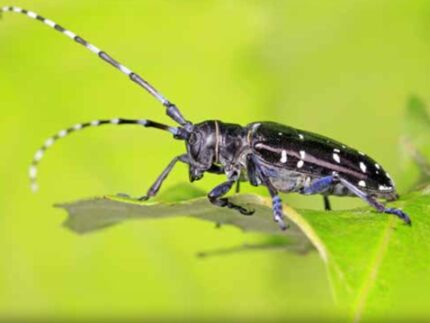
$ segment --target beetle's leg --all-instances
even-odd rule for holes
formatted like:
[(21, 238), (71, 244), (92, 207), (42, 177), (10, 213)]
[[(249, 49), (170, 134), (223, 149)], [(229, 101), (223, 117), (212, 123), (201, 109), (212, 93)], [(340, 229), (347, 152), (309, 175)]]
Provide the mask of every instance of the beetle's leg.
[(331, 204), (328, 196), (327, 195), (323, 195), (323, 198), (324, 208), (326, 211), (330, 211), (332, 210), (331, 208)]
[(288, 227), (284, 220), (284, 217), (282, 209), (282, 203), (281, 199), (278, 194), (278, 192), (269, 179), (264, 173), (261, 167), (252, 155), (247, 155), (247, 168), (248, 176), (250, 183), (254, 186), (258, 186), (261, 182), (267, 187), (272, 198), (272, 202), (273, 218), (275, 222), (277, 222), (281, 230), (286, 230)]
[(229, 179), (229, 180), (215, 187), (208, 195), (209, 201), (213, 204), (222, 207), (226, 207), (237, 210), (242, 214), (245, 215), (250, 215), (254, 213), (254, 210), (248, 210), (244, 208), (243, 207), (230, 202), (228, 198), (222, 198), (232, 187), (236, 180), (237, 179)]
[(340, 183), (347, 187), (351, 192), (364, 200), (378, 211), (384, 213), (391, 214), (395, 215), (401, 219), (407, 224), (410, 225), (411, 221), (408, 215), (399, 209), (393, 208), (387, 208), (381, 203), (374, 198), (370, 196), (351, 183), (347, 180), (339, 176)]
[(156, 195), (160, 188), (162, 184), (174, 167), (177, 162), (180, 161), (184, 163), (188, 163), (188, 159), (186, 154), (175, 157), (173, 160), (172, 160), (155, 181), (148, 190), (146, 195), (139, 198), (138, 199), (138, 200), (143, 201), (147, 200), (152, 197)]
[(327, 176), (318, 179), (314, 181), (307, 187), (303, 188), (302, 193), (303, 194), (307, 195), (323, 193), (329, 188), (333, 185), (332, 184), (338, 179), (334, 176)]
[(240, 180), (238, 180), (237, 179), (236, 184), (235, 192), (238, 193), (240, 192)]
[(258, 172), (256, 164), (252, 156), (253, 155), (248, 155), (247, 158), (247, 172), (249, 181), (252, 186), (257, 186), (261, 183), (258, 178), (259, 175)]
[(212, 164), (210, 168), (207, 170), (206, 171), (210, 173), (217, 174), (224, 174), (225, 172), (224, 167), (222, 166), (217, 165), (213, 164)]
[[(303, 189), (302, 193), (308, 195), (313, 194), (324, 193), (324, 191), (331, 187), (332, 184), (337, 181), (337, 180), (336, 176), (331, 175), (333, 176), (328, 176), (318, 179), (313, 182), (307, 187)], [(329, 199), (327, 195), (323, 195), (324, 208), (326, 211), (330, 211), (331, 207)]]

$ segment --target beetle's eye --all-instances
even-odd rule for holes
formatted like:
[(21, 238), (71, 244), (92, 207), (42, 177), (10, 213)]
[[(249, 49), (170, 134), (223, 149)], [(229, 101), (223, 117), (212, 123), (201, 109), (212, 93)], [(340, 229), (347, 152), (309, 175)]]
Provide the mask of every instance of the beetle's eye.
[(188, 141), (190, 145), (194, 145), (195, 144), (199, 141), (200, 137), (201, 136), (197, 133), (192, 133), (190, 136), (189, 140)]

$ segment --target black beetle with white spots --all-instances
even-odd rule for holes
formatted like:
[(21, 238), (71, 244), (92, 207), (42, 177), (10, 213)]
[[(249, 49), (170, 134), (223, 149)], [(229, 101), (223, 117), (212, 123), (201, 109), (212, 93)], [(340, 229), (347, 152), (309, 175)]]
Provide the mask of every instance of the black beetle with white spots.
[(32, 190), (38, 190), (37, 182), (38, 164), (46, 152), (57, 140), (82, 129), (107, 125), (120, 125), (129, 124), (160, 129), (171, 133), (175, 139), (185, 141), (186, 153), (173, 158), (146, 193), (140, 200), (146, 200), (156, 195), (165, 180), (178, 161), (189, 165), (189, 178), (191, 182), (202, 178), (205, 172), (226, 175), (226, 180), (208, 193), (209, 201), (215, 205), (234, 209), (245, 215), (250, 215), (255, 211), (233, 203), (225, 196), (236, 182), (238, 191), (240, 181), (246, 181), (255, 186), (264, 185), (271, 195), (273, 203), (273, 217), (282, 229), (286, 229), (279, 192), (295, 192), (306, 195), (319, 194), (323, 196), (325, 209), (330, 210), (329, 196), (355, 196), (364, 200), (379, 212), (396, 215), (406, 223), (411, 224), (410, 217), (400, 209), (385, 207), (378, 199), (392, 201), (398, 198), (393, 181), (380, 165), (363, 153), (326, 137), (273, 122), (256, 122), (244, 126), (213, 120), (193, 123), (185, 119), (177, 107), (140, 76), (86, 40), (56, 23), (33, 12), (16, 7), (8, 6), (1, 8), (0, 13), (11, 12), (20, 13), (45, 24), (82, 45), (106, 62), (113, 66), (147, 91), (165, 107), (167, 115), (178, 124), (175, 127), (144, 119), (136, 120), (117, 118), (81, 123), (60, 131), (46, 141), (34, 156), (29, 172)]

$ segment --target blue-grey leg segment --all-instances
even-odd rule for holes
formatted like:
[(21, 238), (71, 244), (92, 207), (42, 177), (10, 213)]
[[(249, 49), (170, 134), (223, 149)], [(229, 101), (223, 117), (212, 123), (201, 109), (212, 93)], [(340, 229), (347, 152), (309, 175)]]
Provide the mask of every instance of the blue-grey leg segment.
[(274, 195), (272, 198), (272, 206), (274, 221), (277, 222), (281, 229), (282, 230), (286, 230), (288, 226), (285, 223), (283, 219), (284, 219), (283, 211), (282, 206), (282, 202), (279, 196), (278, 195)]
[(309, 187), (303, 189), (303, 194), (309, 195), (322, 193), (329, 188), (330, 188), (334, 181), (336, 180), (335, 176), (327, 176), (316, 180), (315, 181), (311, 183)]
[(286, 230), (288, 227), (284, 220), (284, 217), (282, 209), (282, 202), (280, 198), (276, 189), (265, 174), (262, 168), (258, 163), (258, 162), (253, 155), (248, 155), (247, 160), (247, 164), (248, 176), (249, 180), (252, 185), (256, 186), (260, 184), (260, 182), (267, 187), (272, 198), (272, 204), (273, 218), (275, 222), (277, 222), (281, 230)]
[(252, 215), (256, 210), (248, 210), (243, 207), (230, 202), (228, 198), (222, 198), (225, 194), (229, 192), (233, 185), (236, 181), (235, 179), (231, 179), (215, 187), (208, 195), (209, 201), (213, 204), (222, 207), (227, 207), (238, 211), (244, 215)]
[(344, 178), (339, 177), (339, 181), (353, 193), (364, 200), (369, 204), (375, 208), (377, 210), (382, 213), (392, 214), (395, 215), (404, 221), (406, 224), (411, 225), (411, 221), (409, 217), (406, 213), (399, 209), (391, 208), (387, 208), (381, 203), (372, 197), (369, 196)]
[[(323, 193), (329, 188), (332, 186), (335, 181), (337, 181), (337, 177), (332, 175), (333, 176), (328, 176), (318, 179), (311, 183), (309, 187), (303, 189), (302, 193), (306, 195), (309, 195)], [(324, 195), (323, 198), (324, 208), (326, 211), (330, 211), (331, 207), (330, 202), (328, 196)]]

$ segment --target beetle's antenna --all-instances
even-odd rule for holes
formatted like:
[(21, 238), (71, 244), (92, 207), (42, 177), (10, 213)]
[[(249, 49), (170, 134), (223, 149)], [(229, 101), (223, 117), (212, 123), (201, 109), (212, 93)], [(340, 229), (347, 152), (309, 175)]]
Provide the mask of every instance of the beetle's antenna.
[(63, 129), (53, 136), (47, 139), (44, 144), (35, 154), (29, 169), (29, 173), (31, 188), (34, 192), (38, 190), (37, 178), (38, 170), (38, 165), (48, 149), (61, 138), (63, 138), (72, 133), (89, 127), (95, 127), (108, 124), (115, 125), (132, 124), (147, 127), (157, 128), (172, 133), (176, 139), (185, 139), (188, 134), (183, 128), (177, 128), (168, 126), (154, 121), (142, 119), (139, 120), (115, 118), (117, 119), (101, 120), (95, 120), (91, 122), (81, 123), (67, 129)]
[(167, 115), (182, 126), (188, 131), (192, 128), (192, 124), (183, 117), (176, 105), (171, 102), (167, 99), (150, 84), (139, 75), (117, 61), (105, 52), (88, 42), (86, 40), (56, 23), (39, 15), (37, 13), (13, 6), (5, 6), (0, 9), (0, 17), (2, 12), (10, 12), (21, 13), (33, 19), (38, 20), (82, 45), (106, 62), (112, 65), (130, 78), (134, 82), (141, 86), (160, 102), (165, 106)]

